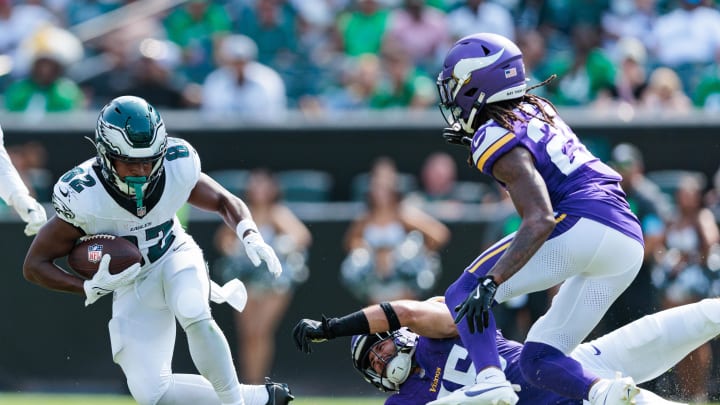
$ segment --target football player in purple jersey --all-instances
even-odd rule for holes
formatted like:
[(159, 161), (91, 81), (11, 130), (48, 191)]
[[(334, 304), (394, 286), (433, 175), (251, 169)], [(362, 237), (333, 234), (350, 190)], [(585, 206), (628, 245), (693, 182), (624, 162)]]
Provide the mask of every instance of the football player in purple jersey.
[(491, 306), (517, 296), (562, 284), (549, 309), (530, 329), (518, 360), (524, 378), (531, 384), (569, 398), (588, 399), (592, 405), (630, 404), (638, 390), (631, 378), (605, 379), (583, 369), (577, 361), (568, 356), (592, 330), (616, 298), (627, 288), (638, 272), (643, 259), (643, 238), (638, 220), (630, 209), (620, 185), (621, 176), (589, 152), (550, 102), (528, 92), (522, 54), (513, 42), (497, 34), (481, 33), (459, 39), (447, 54), (437, 81), (442, 111), (449, 126), (443, 134), (447, 142), (468, 148), (472, 165), (498, 182), (508, 193), (522, 220), (518, 231), (505, 237), (478, 256), (446, 291), (446, 302), (458, 326), (458, 332), (478, 371), (475, 386), (466, 391), (457, 391), (440, 404), (516, 404), (517, 397), (501, 370), (500, 358), (494, 349), (495, 327)]
[[(307, 353), (311, 353), (311, 344), (343, 336), (351, 336), (351, 354), (353, 365), (362, 375), (364, 379), (382, 391), (395, 393), (387, 398), (385, 405), (436, 404), (459, 390), (467, 392), (467, 386), (475, 385), (476, 369), (472, 363), (467, 349), (459, 338), (452, 316), (443, 302), (443, 296), (424, 301), (400, 300), (373, 305), (339, 318), (302, 319), (293, 330), (293, 337), (298, 349)], [(648, 315), (595, 340), (580, 345), (569, 354), (585, 368), (600, 376), (612, 379), (617, 372), (631, 377), (639, 383), (653, 379), (665, 372), (694, 349), (720, 334), (720, 299), (706, 299), (698, 302)], [(506, 339), (497, 330), (492, 347), (499, 352), (501, 366), (510, 382), (518, 390), (519, 404), (548, 405), (581, 405), (588, 402), (578, 399), (568, 398), (529, 383), (520, 370), (521, 343)], [(679, 404), (664, 399), (647, 390), (640, 390), (633, 400), (636, 405), (662, 405)]]

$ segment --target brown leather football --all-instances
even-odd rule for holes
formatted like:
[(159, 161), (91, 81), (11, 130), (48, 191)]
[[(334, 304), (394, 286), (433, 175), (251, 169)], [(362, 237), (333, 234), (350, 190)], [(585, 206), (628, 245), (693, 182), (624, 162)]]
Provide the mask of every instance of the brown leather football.
[(67, 256), (68, 265), (80, 276), (88, 279), (92, 278), (97, 271), (101, 259), (104, 254), (109, 254), (111, 258), (109, 265), (109, 273), (116, 274), (121, 272), (133, 264), (142, 262), (142, 256), (140, 250), (131, 242), (124, 238), (106, 234), (97, 234), (81, 238), (79, 241)]

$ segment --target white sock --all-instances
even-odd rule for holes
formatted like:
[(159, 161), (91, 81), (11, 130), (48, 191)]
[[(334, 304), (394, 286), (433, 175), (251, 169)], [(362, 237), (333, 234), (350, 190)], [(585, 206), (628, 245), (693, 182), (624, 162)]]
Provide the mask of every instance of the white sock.
[(212, 405), (220, 404), (220, 400), (212, 386), (205, 378), (199, 375), (183, 374), (173, 374), (172, 378), (172, 382), (169, 388), (157, 403), (159, 405), (174, 405), (180, 403), (190, 403)]
[(269, 399), (269, 395), (265, 385), (248, 385), (242, 384), (240, 389), (244, 400), (246, 405), (264, 405), (268, 403)]
[(484, 369), (479, 372), (476, 378), (476, 383), (485, 382), (505, 382), (507, 381), (506, 377), (503, 372), (503, 371), (495, 367), (489, 367)]
[(595, 398), (598, 394), (599, 392), (603, 392), (606, 388), (605, 387), (609, 384), (609, 380), (605, 379), (601, 379), (597, 381), (592, 385), (588, 394), (588, 401), (593, 402)]
[(244, 405), (243, 398), (227, 340), (213, 319), (208, 319), (196, 322), (185, 329), (191, 356), (195, 365), (200, 372), (212, 385), (223, 404)]

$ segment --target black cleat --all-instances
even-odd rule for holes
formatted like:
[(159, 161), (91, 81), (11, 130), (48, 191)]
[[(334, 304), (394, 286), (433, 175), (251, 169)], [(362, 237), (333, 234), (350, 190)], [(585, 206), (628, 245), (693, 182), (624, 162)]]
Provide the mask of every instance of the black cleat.
[(269, 399), (266, 405), (286, 405), (295, 398), (291, 393), (290, 389), (286, 383), (276, 383), (272, 381), (267, 377), (265, 377), (265, 386), (268, 392)]

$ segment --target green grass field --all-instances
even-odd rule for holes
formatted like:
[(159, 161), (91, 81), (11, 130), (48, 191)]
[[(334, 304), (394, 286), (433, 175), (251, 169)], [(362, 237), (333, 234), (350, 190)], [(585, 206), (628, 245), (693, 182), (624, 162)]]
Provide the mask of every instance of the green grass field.
[[(0, 393), (0, 405), (132, 405), (137, 404), (128, 396), (90, 395), (70, 395), (50, 394), (46, 395), (34, 394), (10, 394)], [(309, 397), (305, 398), (299, 398), (292, 402), (291, 405), (380, 405), (384, 402), (380, 399), (348, 398)]]

